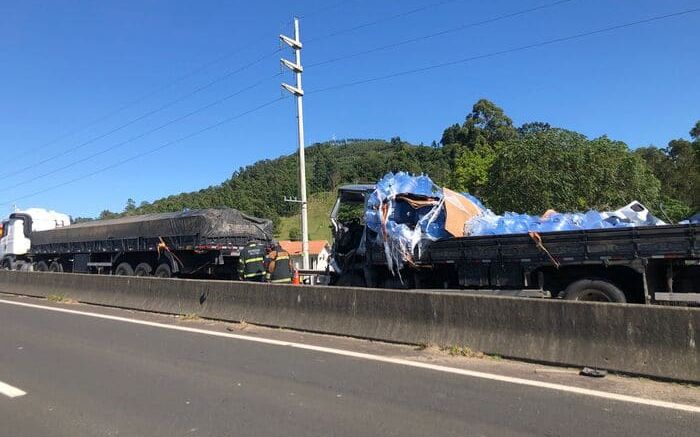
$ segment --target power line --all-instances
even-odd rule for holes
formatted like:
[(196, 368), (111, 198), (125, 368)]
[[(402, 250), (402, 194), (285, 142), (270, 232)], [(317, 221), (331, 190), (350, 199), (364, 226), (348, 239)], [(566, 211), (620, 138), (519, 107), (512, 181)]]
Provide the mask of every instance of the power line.
[[(62, 135), (29, 150), (29, 152), (37, 151), (56, 143), (64, 139), (85, 131), (91, 127), (96, 125), (120, 113), (129, 108), (134, 106), (163, 91), (201, 72), (206, 70), (215, 65), (220, 63), (245, 49), (247, 47), (242, 47), (225, 54), (204, 64), (173, 80), (155, 88), (139, 97), (96, 119), (79, 128)], [(255, 41), (251, 44), (257, 44), (263, 41), (263, 37)], [(269, 36), (265, 36), (264, 40), (269, 42)]]
[[(337, 2), (327, 6), (305, 14), (299, 14), (299, 18), (303, 19), (323, 13), (336, 8), (340, 6), (343, 6), (349, 3), (356, 2), (358, 0), (344, 0)], [(294, 22), (288, 22), (289, 25)]]
[(16, 169), (1, 175), (0, 178), (7, 178), (27, 171), (51, 161), (69, 154), (134, 124), (148, 117), (173, 106), (247, 69), (280, 52), (280, 48), (274, 51), (266, 54), (240, 67), (214, 79), (179, 97), (122, 124), (102, 134), (98, 135), (67, 149), (32, 163), (22, 168)]
[(384, 75), (351, 82), (335, 85), (306, 92), (307, 95), (329, 91), (393, 78), (427, 71), (460, 64), (472, 61), (516, 52), (545, 46), (613, 31), (638, 25), (662, 20), (698, 12), (700, 12), (700, 8), (696, 8), (648, 18), (613, 26), (544, 41), (474, 56), (446, 62)]
[[(69, 131), (24, 152), (26, 153), (35, 152), (82, 132), (128, 109), (169, 88), (194, 76), (199, 73), (207, 70), (213, 66), (218, 64), (252, 46), (271, 41), (268, 34), (261, 34), (250, 43), (219, 56), (162, 85), (156, 87), (112, 111), (89, 122), (81, 127)], [(320, 14), (339, 6), (356, 0), (349, 0), (345, 2), (339, 2), (333, 5), (318, 9), (302, 15), (302, 17), (308, 17)], [(6, 177), (9, 175), (2, 175), (1, 177)]]
[(439, 7), (460, 0), (441, 0), (443, 1), (436, 2), (396, 14), (370, 21), (362, 24), (331, 32), (327, 34), (311, 38), (305, 41), (306, 44), (322, 39), (327, 39), (347, 33), (353, 32), (357, 30), (383, 23), (384, 22), (394, 20), (426, 10)]
[(233, 93), (223, 97), (217, 100), (167, 122), (147, 131), (82, 158), (71, 162), (63, 166), (39, 175), (6, 187), (6, 189), (13, 189), (60, 172), (74, 166), (88, 161), (139, 139), (143, 138), (152, 133), (179, 122), (224, 102), (247, 91), (257, 87), (263, 83), (270, 80), (281, 76), (281, 72), (270, 77), (265, 78), (258, 81)]
[(16, 198), (12, 201), (0, 203), (0, 205), (9, 205), (17, 201), (36, 196), (62, 187), (99, 174), (138, 159), (194, 137), (208, 131), (263, 109), (287, 98), (289, 98), (285, 96), (268, 101), (253, 108), (237, 114), (176, 139), (167, 142), (149, 150), (135, 154), (127, 158), (112, 164), (108, 165), (89, 173), (35, 192), (22, 196)]
[(549, 8), (573, 1), (575, 0), (560, 0), (554, 2), (494, 17), (473, 22), (444, 30), (381, 46), (357, 52), (347, 55), (336, 57), (313, 63), (306, 65), (307, 68), (319, 66), (328, 64), (376, 52), (394, 48), (420, 41), (425, 40), (479, 26), (530, 13), (544, 9)]

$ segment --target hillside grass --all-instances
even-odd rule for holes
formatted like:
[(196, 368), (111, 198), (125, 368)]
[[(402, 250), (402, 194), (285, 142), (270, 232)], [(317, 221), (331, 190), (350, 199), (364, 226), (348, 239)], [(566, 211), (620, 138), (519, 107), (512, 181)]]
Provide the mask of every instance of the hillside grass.
[[(309, 240), (331, 240), (331, 232), (329, 215), (336, 198), (336, 192), (321, 192), (309, 196), (308, 201), (309, 207), (308, 211), (309, 227)], [(299, 205), (299, 212), (294, 215), (286, 217), (280, 217), (279, 225), (276, 231), (277, 238), (284, 240), (290, 239), (290, 230), (295, 229), (300, 233), (301, 225), (301, 214)]]

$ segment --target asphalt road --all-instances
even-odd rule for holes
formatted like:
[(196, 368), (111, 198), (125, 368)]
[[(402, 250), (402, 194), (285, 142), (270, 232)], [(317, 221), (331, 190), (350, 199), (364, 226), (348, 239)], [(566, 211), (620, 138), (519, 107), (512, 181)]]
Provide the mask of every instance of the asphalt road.
[[(0, 303), (0, 381), (26, 391), (26, 395), (12, 398), (0, 395), (0, 437), (72, 436), (403, 436), (607, 436), (696, 436), (700, 425), (700, 414), (478, 378), (289, 347), (179, 331)], [(100, 312), (100, 308), (76, 306), (80, 310)], [(124, 311), (123, 317), (146, 317)]]

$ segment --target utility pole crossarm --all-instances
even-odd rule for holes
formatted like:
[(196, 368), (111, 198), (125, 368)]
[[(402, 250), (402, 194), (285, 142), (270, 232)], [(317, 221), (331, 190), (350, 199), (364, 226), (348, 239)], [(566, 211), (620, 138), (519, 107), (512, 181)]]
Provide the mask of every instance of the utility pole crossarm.
[(299, 20), (296, 16), (294, 19), (294, 37), (292, 38), (280, 34), (280, 40), (293, 49), (295, 54), (295, 58), (294, 62), (285, 59), (281, 59), (282, 65), (290, 70), (295, 74), (296, 82), (295, 86), (284, 83), (281, 86), (296, 97), (297, 109), (300, 174), (300, 200), (293, 200), (285, 198), (285, 201), (297, 202), (301, 204), (302, 258), (303, 269), (307, 271), (310, 267), (309, 261), (308, 226), (308, 209), (306, 183), (305, 160), (305, 147), (303, 113), (303, 97), (304, 93), (302, 85), (302, 77), (303, 67), (301, 63), (301, 54), (302, 44), (300, 39), (299, 24)]
[(303, 67), (300, 65), (293, 63), (290, 61), (285, 59), (281, 59), (281, 61), (283, 65), (296, 73), (300, 73), (303, 72)]
[(282, 87), (288, 91), (296, 96), (303, 96), (304, 92), (303, 90), (288, 84), (284, 83), (281, 83)]
[[(295, 39), (293, 39), (283, 35), (279, 35), (280, 39), (285, 43), (292, 48), (296, 50), (300, 50), (302, 48), (302, 44), (298, 39), (298, 35), (295, 35)], [(299, 20), (296, 17), (295, 20)]]

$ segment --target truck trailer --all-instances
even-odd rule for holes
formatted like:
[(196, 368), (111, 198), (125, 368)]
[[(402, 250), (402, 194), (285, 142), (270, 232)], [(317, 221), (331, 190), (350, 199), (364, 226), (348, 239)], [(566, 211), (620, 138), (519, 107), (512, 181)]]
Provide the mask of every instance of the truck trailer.
[(235, 279), (240, 250), (251, 240), (268, 245), (272, 239), (273, 223), (269, 220), (249, 216), (234, 209), (209, 209), (141, 215), (71, 224), (67, 215), (35, 208), (14, 212), (4, 221), (0, 249), (2, 268), (16, 270), (86, 273), (167, 277), (177, 276)]
[(334, 238), (331, 256), (333, 269), (330, 282), (338, 285), (386, 288), (451, 289), (466, 293), (550, 298), (586, 301), (700, 305), (700, 224), (690, 224), (544, 232), (535, 235), (521, 234), (470, 236), (437, 240), (412, 255), (412, 260), (397, 271), (390, 269), (384, 246), (364, 223), (365, 207), (375, 185), (348, 185), (340, 188), (331, 216)]

